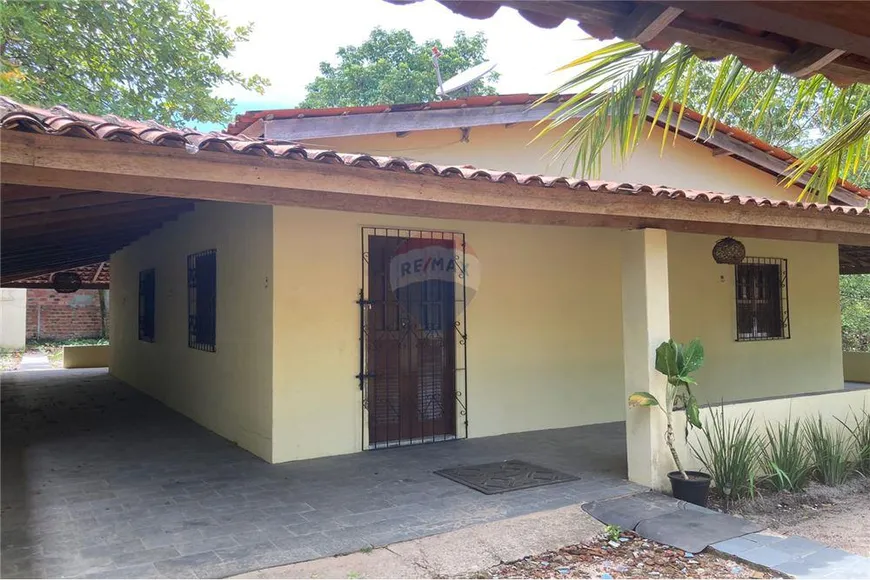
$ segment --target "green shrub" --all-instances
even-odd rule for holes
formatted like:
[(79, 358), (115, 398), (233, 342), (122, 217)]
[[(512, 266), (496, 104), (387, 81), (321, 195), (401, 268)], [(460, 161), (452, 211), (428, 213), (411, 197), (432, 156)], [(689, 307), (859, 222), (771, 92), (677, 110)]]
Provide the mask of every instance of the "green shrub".
[(725, 419), (724, 405), (717, 409), (712, 409), (709, 420), (703, 422), (702, 431), (707, 445), (691, 445), (692, 451), (711, 476), (716, 487), (728, 501), (755, 494), (755, 473), (760, 450), (759, 439), (752, 429), (752, 414), (748, 413), (738, 419)]
[(803, 489), (812, 472), (812, 462), (802, 435), (800, 420), (793, 421), (790, 416), (785, 423), (779, 423), (775, 425), (766, 425), (766, 445), (763, 452), (765, 473), (767, 481), (778, 491), (799, 491)]
[(858, 471), (866, 476), (870, 476), (870, 414), (863, 408), (860, 415), (853, 410), (851, 412), (854, 426), (850, 426), (844, 421), (837, 419), (851, 435), (855, 457), (855, 466)]
[(807, 421), (804, 428), (806, 439), (812, 456), (814, 472), (818, 479), (826, 485), (833, 486), (843, 484), (848, 477), (850, 470), (850, 442), (843, 430), (824, 424), (820, 414), (815, 421)]

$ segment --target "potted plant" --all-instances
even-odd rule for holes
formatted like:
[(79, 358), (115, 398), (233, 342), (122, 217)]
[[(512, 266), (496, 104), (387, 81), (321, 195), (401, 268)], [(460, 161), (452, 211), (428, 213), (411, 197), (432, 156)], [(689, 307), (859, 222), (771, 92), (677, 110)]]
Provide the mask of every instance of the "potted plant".
[(690, 425), (701, 428), (698, 403), (692, 392), (691, 386), (697, 383), (690, 375), (703, 365), (704, 351), (699, 339), (695, 339), (685, 346), (672, 340), (662, 343), (656, 350), (655, 369), (667, 378), (665, 400), (662, 404), (649, 392), (635, 392), (629, 398), (629, 407), (658, 407), (666, 416), (665, 442), (671, 453), (677, 470), (668, 474), (674, 497), (697, 505), (706, 506), (711, 480), (709, 475), (701, 472), (685, 470), (674, 445), (673, 410), (678, 405), (685, 409), (687, 422), (686, 431)]

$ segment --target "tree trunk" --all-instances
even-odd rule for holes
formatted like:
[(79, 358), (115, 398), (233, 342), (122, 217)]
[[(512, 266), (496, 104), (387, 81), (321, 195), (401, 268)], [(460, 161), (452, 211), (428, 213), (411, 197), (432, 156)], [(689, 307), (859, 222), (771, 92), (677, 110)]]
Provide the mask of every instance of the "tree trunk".
[(675, 438), (671, 421), (671, 414), (668, 412), (667, 418), (666, 443), (671, 453), (678, 471), (679, 471), (684, 479), (689, 479), (683, 468), (674, 445)]

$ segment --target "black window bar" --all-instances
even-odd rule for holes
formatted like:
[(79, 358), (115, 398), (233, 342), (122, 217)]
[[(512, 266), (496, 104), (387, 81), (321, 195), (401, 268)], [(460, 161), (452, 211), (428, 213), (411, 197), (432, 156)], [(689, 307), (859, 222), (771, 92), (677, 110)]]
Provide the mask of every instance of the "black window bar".
[(155, 269), (141, 270), (139, 276), (138, 329), (138, 337), (140, 341), (154, 342), (155, 338)]
[(788, 277), (787, 260), (778, 258), (746, 257), (741, 263), (735, 266), (735, 285), (737, 328), (737, 341), (777, 340), (790, 338), (788, 294)]
[(215, 352), (216, 348), (216, 249), (211, 249), (188, 256), (188, 315), (189, 337), (188, 344), (190, 348), (211, 352)]
[[(362, 284), (357, 302), (360, 310), (360, 353), (358, 381), (362, 396), (362, 448), (374, 449), (443, 441), (467, 437), (466, 288), (466, 246), (464, 233), (407, 229), (366, 227), (362, 229)], [(403, 287), (392, 279), (404, 265), (410, 270), (419, 266), (413, 259), (402, 261), (402, 256), (420, 252), (432, 259), (428, 264), (433, 268), (445, 268), (444, 273)], [(456, 274), (445, 274), (449, 267), (456, 267)], [(425, 247), (436, 247), (434, 253)]]

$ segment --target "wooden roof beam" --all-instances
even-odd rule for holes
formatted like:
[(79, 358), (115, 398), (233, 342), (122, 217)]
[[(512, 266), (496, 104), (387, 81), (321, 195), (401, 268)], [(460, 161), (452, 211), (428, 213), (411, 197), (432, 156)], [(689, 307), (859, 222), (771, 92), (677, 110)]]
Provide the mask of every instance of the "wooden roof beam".
[(172, 209), (180, 209), (188, 204), (164, 198), (140, 200), (102, 206), (86, 207), (61, 211), (26, 215), (15, 217), (9, 217), (3, 216), (0, 226), (5, 232), (52, 224), (60, 224), (59, 229), (63, 230), (63, 225), (81, 221), (92, 222), (96, 226), (105, 222), (107, 218), (113, 219), (124, 214), (143, 217), (148, 215), (149, 210)]
[(102, 261), (107, 261), (110, 256), (109, 252), (95, 255), (81, 255), (55, 261), (52, 263), (44, 263), (36, 262), (31, 264), (19, 266), (13, 269), (9, 269), (4, 266), (0, 280), (0, 284), (4, 285), (10, 282), (36, 276), (88, 265)]
[(684, 11), (680, 8), (649, 3), (640, 5), (616, 27), (615, 32), (621, 38), (643, 44), (648, 43), (660, 33)]
[[(2, 288), (35, 289), (54, 289), (53, 283), (45, 282), (26, 281), (30, 279), (26, 277), (11, 281), (2, 283)], [(92, 282), (84, 279), (80, 288), (82, 290), (106, 290), (110, 288), (110, 282)], [(61, 269), (60, 271), (65, 271), (65, 269)]]
[(87, 193), (87, 191), (77, 190), (72, 190), (65, 188), (44, 187), (32, 186), (25, 186), (3, 183), (0, 189), (0, 202), (4, 203), (12, 201), (46, 198), (56, 198), (60, 196), (68, 194)]
[(841, 49), (837, 49), (808, 44), (799, 48), (794, 52), (784, 58), (777, 63), (777, 68), (783, 73), (800, 78), (810, 76), (831, 63), (846, 52)]
[(11, 201), (3, 200), (2, 207), (0, 214), (4, 219), (32, 214), (36, 214), (77, 208), (116, 204), (131, 201), (154, 199), (147, 197), (128, 194), (108, 192), (89, 192), (85, 193), (75, 193), (44, 200), (28, 201)]
[(861, 245), (870, 245), (870, 221), (867, 217), (780, 207), (754, 208), (734, 203), (707, 203), (686, 200), (654, 198), (645, 194), (623, 195), (562, 187), (548, 188), (505, 183), (435, 177), (400, 171), (386, 171), (307, 161), (203, 151), (193, 157), (183, 150), (85, 139), (70, 149), (68, 138), (10, 131), (2, 139), (3, 179), (10, 183), (74, 187), (195, 199), (271, 205), (282, 205), (395, 215), (425, 214), (435, 218), (595, 227), (664, 227), (672, 230)]
[(100, 262), (91, 281), (93, 283), (97, 283), (98, 280), (107, 262)]
[(870, 37), (852, 32), (826, 23), (804, 19), (783, 11), (762, 6), (755, 2), (712, 1), (658, 0), (670, 6), (681, 8), (686, 12), (716, 18), (723, 21), (745, 26), (754, 29), (761, 27), (765, 30), (821, 46), (831, 47), (870, 58)]
[(110, 235), (90, 236), (80, 239), (70, 239), (54, 240), (47, 238), (39, 244), (18, 243), (12, 244), (4, 243), (1, 254), (4, 267), (10, 261), (16, 260), (24, 257), (49, 253), (57, 253), (77, 251), (81, 249), (100, 247), (111, 248), (121, 243), (128, 243), (147, 233), (148, 229), (138, 228)]
[[(841, 49), (848, 53), (821, 67), (819, 71), (836, 78), (848, 78), (854, 81), (870, 84), (870, 66), (860, 57), (870, 58), (870, 38), (819, 22), (811, 22), (783, 12), (760, 6), (751, 2), (740, 2), (737, 8), (734, 2), (716, 1), (654, 0), (658, 3), (685, 11), (666, 26), (655, 38), (663, 43), (670, 44), (679, 42), (716, 55), (734, 54), (742, 59), (776, 63), (792, 53), (792, 46), (769, 38), (748, 34), (716, 24), (697, 21), (686, 17), (689, 13), (707, 16), (756, 29), (763, 23), (764, 29), (788, 37), (797, 38), (817, 45)], [(540, 2), (502, 1), (502, 5), (575, 20), (587, 28), (589, 33), (601, 39), (610, 38), (601, 31), (611, 30), (615, 32), (627, 15), (623, 10), (626, 3), (589, 1), (579, 2)]]
[(120, 215), (110, 220), (103, 219), (79, 221), (62, 224), (51, 223), (19, 230), (7, 231), (0, 228), (0, 244), (30, 243), (37, 244), (47, 239), (61, 240), (78, 238), (97, 233), (104, 236), (138, 227), (151, 231), (160, 227), (165, 223), (174, 220), (183, 212), (193, 208), (191, 203), (187, 208), (180, 211), (175, 209), (161, 210), (153, 210), (143, 216), (135, 215)]

